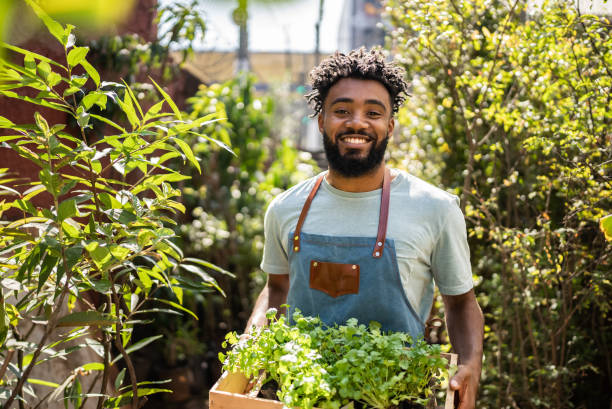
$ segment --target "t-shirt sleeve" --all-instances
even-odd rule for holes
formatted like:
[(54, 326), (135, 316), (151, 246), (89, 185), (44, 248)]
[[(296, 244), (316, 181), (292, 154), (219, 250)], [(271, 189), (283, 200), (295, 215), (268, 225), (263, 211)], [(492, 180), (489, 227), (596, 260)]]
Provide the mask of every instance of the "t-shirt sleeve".
[(278, 216), (278, 210), (273, 200), (267, 210), (264, 219), (264, 245), (262, 261), (260, 267), (263, 271), (269, 274), (289, 274), (289, 267), (287, 254), (282, 244), (283, 239)]
[(469, 249), (467, 241), (467, 235), (465, 221), (464, 217), (458, 205), (458, 197), (448, 207), (446, 213), (447, 217), (442, 227), (432, 253), (431, 264), (435, 282), (442, 294), (447, 295), (456, 295), (463, 294), (473, 288), (473, 284)]

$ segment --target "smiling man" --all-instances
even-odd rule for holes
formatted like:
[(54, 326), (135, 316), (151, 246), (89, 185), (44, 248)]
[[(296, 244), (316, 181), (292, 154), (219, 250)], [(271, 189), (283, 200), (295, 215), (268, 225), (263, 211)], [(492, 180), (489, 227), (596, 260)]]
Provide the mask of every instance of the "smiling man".
[(474, 295), (465, 224), (457, 198), (405, 172), (387, 167), (384, 162), (384, 154), (395, 125), (394, 115), (404, 100), (407, 89), (404, 70), (385, 59), (381, 51), (360, 49), (346, 55), (339, 53), (326, 59), (310, 73), (313, 89), (307, 96), (317, 116), (329, 165), (328, 171), (295, 186), (275, 198), (268, 208), (265, 219), (265, 245), (261, 267), (268, 275), (267, 284), (259, 296), (247, 327), (266, 324), (265, 312), (269, 308), (289, 304), (288, 316), (296, 307), (306, 315), (318, 316), (327, 324), (344, 324), (351, 316), (366, 324), (373, 320), (381, 323), (383, 331), (405, 331), (415, 338), (422, 336), (433, 301), (434, 281), (444, 300), (448, 331), (454, 351), (458, 353), (460, 366), (451, 381), (451, 387), (457, 391), (460, 409), (474, 408), (482, 361), (483, 317)]

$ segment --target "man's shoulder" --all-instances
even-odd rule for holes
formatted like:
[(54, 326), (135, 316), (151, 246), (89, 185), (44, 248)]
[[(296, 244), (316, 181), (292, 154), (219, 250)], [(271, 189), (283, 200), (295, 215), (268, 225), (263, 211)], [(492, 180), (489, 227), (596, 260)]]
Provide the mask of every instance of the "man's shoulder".
[(320, 174), (318, 174), (299, 183), (279, 194), (271, 201), (269, 206), (268, 211), (281, 212), (288, 209), (301, 208), (317, 180)]
[(439, 207), (446, 207), (459, 204), (459, 198), (455, 195), (444, 190), (426, 181), (403, 170), (396, 170), (399, 178), (398, 191), (401, 195), (406, 195), (409, 200), (426, 203), (428, 206)]

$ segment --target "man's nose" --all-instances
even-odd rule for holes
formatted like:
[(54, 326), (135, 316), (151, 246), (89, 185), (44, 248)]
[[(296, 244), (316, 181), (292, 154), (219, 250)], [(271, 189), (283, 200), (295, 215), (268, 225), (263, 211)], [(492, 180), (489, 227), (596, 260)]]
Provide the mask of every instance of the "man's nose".
[(363, 115), (359, 113), (355, 113), (349, 117), (347, 122), (346, 123), (347, 128), (348, 128), (355, 131), (365, 129), (369, 126)]

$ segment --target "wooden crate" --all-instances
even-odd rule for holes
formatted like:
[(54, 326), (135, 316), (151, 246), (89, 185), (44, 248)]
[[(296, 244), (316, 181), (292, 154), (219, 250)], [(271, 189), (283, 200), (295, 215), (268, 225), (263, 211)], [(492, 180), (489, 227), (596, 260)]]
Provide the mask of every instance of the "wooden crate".
[[(284, 405), (280, 402), (256, 397), (259, 388), (253, 387), (256, 382), (250, 380), (241, 373), (232, 373), (224, 372), (221, 377), (212, 388), (209, 393), (209, 409), (282, 409)], [(454, 409), (454, 393), (448, 386), (444, 405), (444, 409)], [(443, 357), (447, 359), (450, 365), (457, 365), (457, 354), (442, 354)]]

